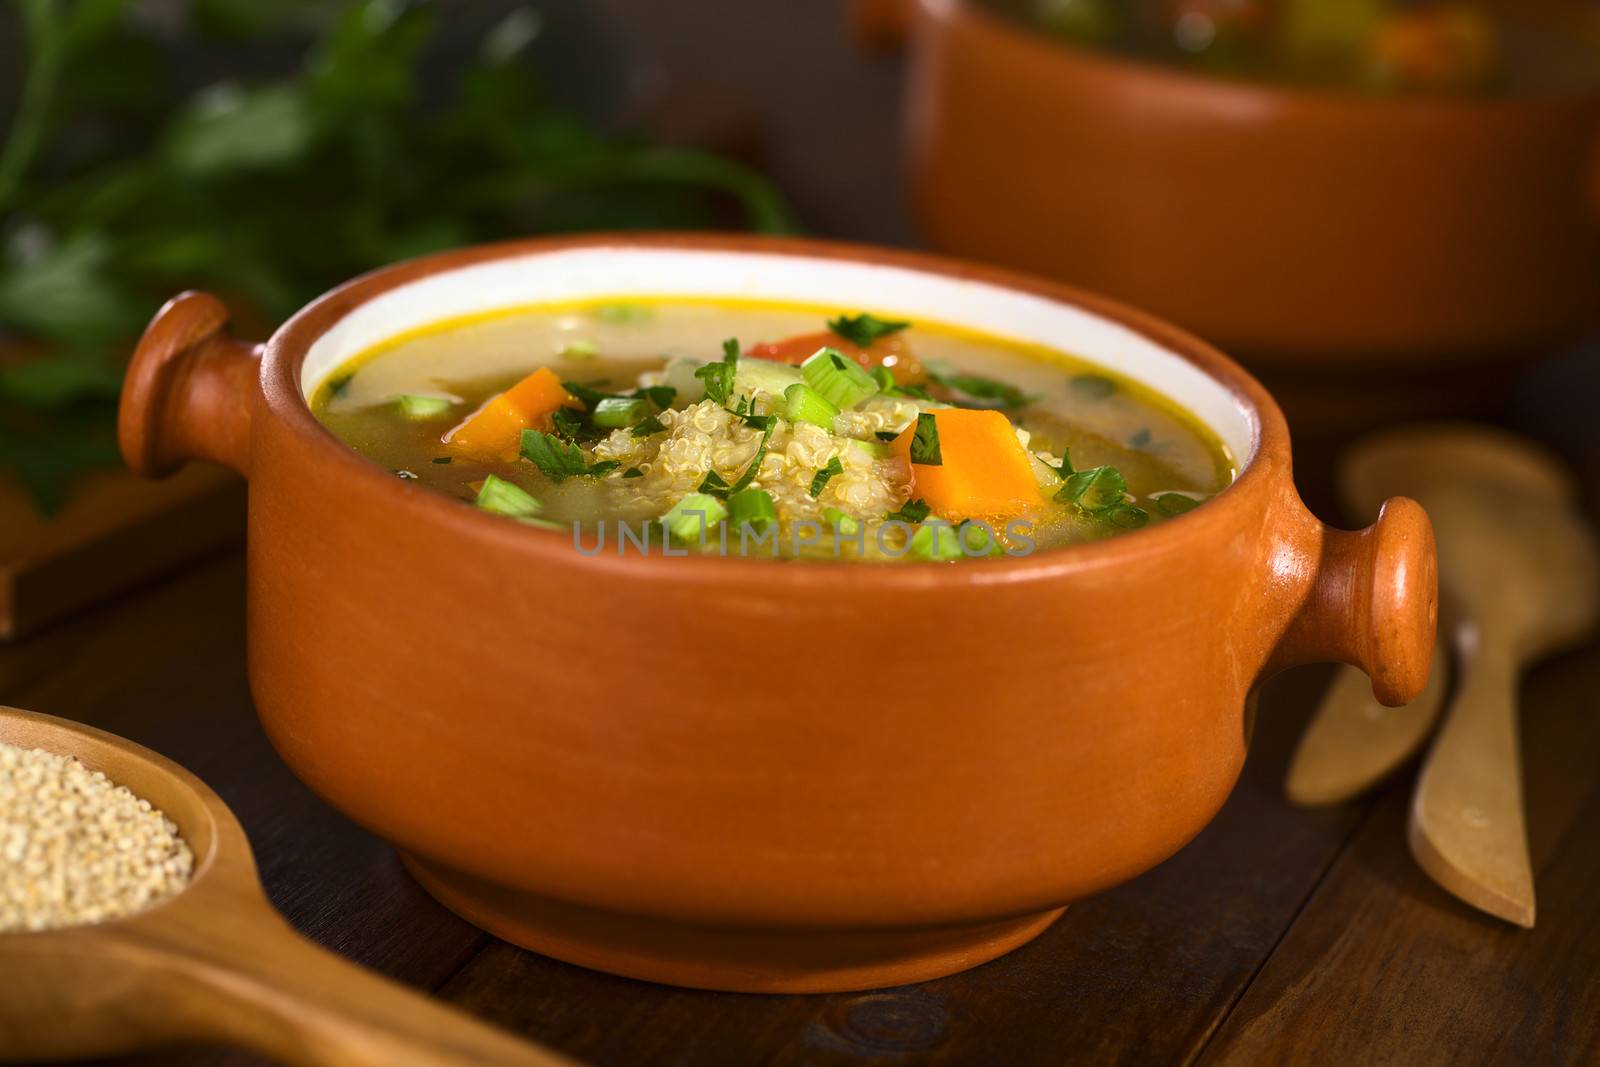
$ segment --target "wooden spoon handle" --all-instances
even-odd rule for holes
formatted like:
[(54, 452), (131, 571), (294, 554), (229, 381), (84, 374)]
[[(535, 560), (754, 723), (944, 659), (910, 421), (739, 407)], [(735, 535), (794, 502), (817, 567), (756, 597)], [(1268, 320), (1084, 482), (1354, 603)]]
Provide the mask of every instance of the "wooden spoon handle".
[(1386, 708), (1374, 698), (1368, 677), (1358, 668), (1341, 667), (1300, 741), (1286, 779), (1286, 791), (1291, 802), (1305, 807), (1340, 804), (1371, 788), (1411, 757), (1424, 743), (1435, 721), (1448, 685), (1448, 656), (1436, 647), (1426, 688), (1416, 700), (1400, 708)]
[(1467, 903), (1518, 925), (1532, 927), (1535, 916), (1534, 888), (1524, 822), (1517, 720), (1517, 658), (1502, 634), (1465, 627), (1460, 653), (1458, 690), (1422, 770), (1411, 810), (1408, 836), (1413, 857), (1434, 880)]
[[(575, 1061), (519, 1039), (354, 964), (306, 940), (273, 915), (237, 924), (221, 924), (218, 939), (202, 946), (188, 936), (170, 946), (172, 963), (202, 1000), (200, 1012), (221, 1038), (242, 1044), (295, 1067), (391, 1067), (402, 1064), (424, 1067), (572, 1067)], [(244, 936), (230, 938), (229, 926)]]

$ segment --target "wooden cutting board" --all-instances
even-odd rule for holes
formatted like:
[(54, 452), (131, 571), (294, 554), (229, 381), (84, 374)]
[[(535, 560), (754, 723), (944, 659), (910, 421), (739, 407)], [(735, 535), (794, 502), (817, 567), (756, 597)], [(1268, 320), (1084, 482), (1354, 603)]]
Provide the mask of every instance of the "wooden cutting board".
[(0, 640), (12, 640), (102, 598), (169, 571), (192, 557), (243, 538), (245, 485), (234, 473), (208, 464), (192, 464), (162, 482), (145, 481), (122, 469), (93, 472), (78, 482), (62, 511), (47, 519), (41, 516), (12, 472), (0, 472)]

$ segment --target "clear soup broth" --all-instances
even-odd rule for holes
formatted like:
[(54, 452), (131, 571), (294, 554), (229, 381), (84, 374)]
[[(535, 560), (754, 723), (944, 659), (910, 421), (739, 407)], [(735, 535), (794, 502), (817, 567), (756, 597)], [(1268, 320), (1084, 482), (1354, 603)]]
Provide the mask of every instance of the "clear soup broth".
[(568, 530), (584, 553), (628, 551), (884, 561), (955, 562), (1024, 554), (1108, 537), (1180, 515), (1221, 490), (1235, 477), (1234, 457), (1200, 421), (1153, 391), (1065, 353), (935, 323), (819, 308), (660, 299), (522, 309), (445, 323), (381, 344), (331, 374), (312, 397), (315, 416), (345, 444), (407, 481), (519, 522)]

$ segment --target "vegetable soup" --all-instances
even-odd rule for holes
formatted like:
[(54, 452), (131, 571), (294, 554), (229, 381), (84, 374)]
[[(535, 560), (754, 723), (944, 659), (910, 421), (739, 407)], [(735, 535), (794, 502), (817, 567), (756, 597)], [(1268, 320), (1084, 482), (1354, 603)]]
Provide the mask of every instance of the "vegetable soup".
[(1438, 93), (1459, 95), (1592, 89), (1600, 85), (1600, 5), (1591, 0), (1520, 0), (1516, 3), (1475, 0), (982, 0), (988, 7), (1066, 41), (1226, 76), (1249, 77), (1379, 94)]
[(348, 446), (403, 478), (515, 521), (570, 531), (584, 553), (626, 551), (921, 562), (976, 560), (1095, 540), (1180, 515), (1224, 488), (1234, 477), (1234, 457), (1200, 421), (1143, 386), (1061, 352), (954, 327), (851, 310), (665, 298), (518, 309), (450, 321), (382, 343), (330, 374), (312, 397), (315, 415)]

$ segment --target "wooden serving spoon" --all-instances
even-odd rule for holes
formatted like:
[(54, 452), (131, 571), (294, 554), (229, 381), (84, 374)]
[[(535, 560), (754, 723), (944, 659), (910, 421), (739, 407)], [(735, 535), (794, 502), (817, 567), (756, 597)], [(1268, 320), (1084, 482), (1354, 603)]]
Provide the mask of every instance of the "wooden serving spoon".
[(1533, 925), (1534, 895), (1523, 820), (1516, 718), (1516, 679), (1522, 666), (1582, 637), (1600, 609), (1600, 572), (1592, 537), (1572, 508), (1576, 489), (1557, 461), (1519, 437), (1482, 427), (1448, 424), (1410, 428), (1374, 439), (1352, 455), (1343, 476), (1350, 489), (1379, 483), (1391, 471), (1386, 488), (1416, 497), (1431, 514), (1439, 547), (1441, 589), (1452, 628), (1461, 682), (1420, 777), (1408, 828), (1411, 849), (1419, 864), (1446, 889), (1479, 908), (1522, 925)]
[[(1286, 779), (1286, 794), (1292, 803), (1309, 807), (1341, 804), (1359, 795), (1387, 777), (1422, 747), (1433, 727), (1449, 685), (1450, 659), (1446, 641), (1440, 641), (1433, 658), (1428, 683), (1417, 699), (1400, 708), (1388, 708), (1377, 702), (1365, 673), (1355, 667), (1341, 666), (1297, 745)], [(1416, 444), (1408, 435), (1381, 435), (1363, 440), (1344, 454), (1339, 471), (1339, 488), (1342, 504), (1351, 517), (1375, 516), (1385, 500), (1395, 496), (1413, 496), (1418, 486), (1409, 465)], [(1449, 617), (1442, 611), (1439, 626), (1440, 634), (1448, 633)]]
[(1462, 672), (1459, 688), (1419, 778), (1407, 831), (1411, 850), (1420, 865), (1442, 886), (1476, 907), (1527, 928), (1535, 923), (1535, 897), (1524, 824), (1516, 708), (1518, 676), (1525, 665), (1573, 643), (1590, 631), (1600, 607), (1600, 567), (1592, 534), (1567, 503), (1536, 496), (1508, 497), (1495, 487), (1454, 485), (1431, 495), (1426, 505), (1440, 531), (1441, 580), (1463, 617), (1455, 638)]
[(39, 932), (0, 934), (0, 1060), (72, 1059), (129, 1052), (172, 1043), (207, 1042), (243, 1045), (285, 1063), (310, 1067), (391, 1067), (402, 1064), (430, 1067), (571, 1067), (573, 1061), (515, 1038), (322, 950), (296, 933), (269, 905), (260, 887), (247, 839), (232, 813), (215, 793), (179, 765), (122, 738), (57, 718), (0, 706), (0, 742), (75, 757), (171, 816), (195, 855), (194, 879), (179, 895), (143, 912), (103, 923)]

